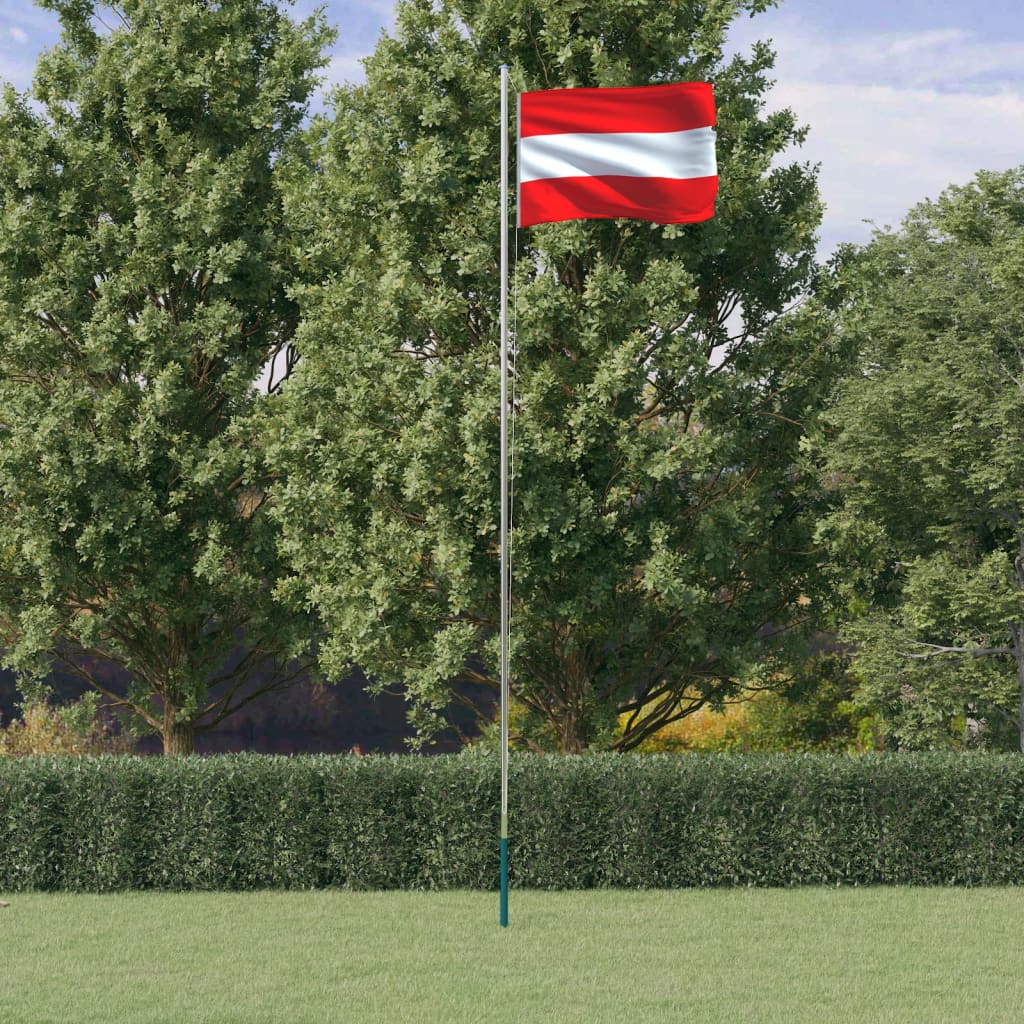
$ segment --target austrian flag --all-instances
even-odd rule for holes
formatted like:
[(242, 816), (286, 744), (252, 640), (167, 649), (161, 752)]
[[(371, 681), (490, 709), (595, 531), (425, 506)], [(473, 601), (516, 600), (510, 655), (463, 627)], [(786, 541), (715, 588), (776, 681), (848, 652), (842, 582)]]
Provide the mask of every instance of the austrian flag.
[(519, 98), (518, 166), (518, 224), (522, 227), (540, 223), (589, 218), (633, 218), (668, 224), (702, 221), (713, 217), (718, 182), (714, 138), (715, 111), (711, 84), (689, 82), (641, 87), (557, 89), (522, 93)]

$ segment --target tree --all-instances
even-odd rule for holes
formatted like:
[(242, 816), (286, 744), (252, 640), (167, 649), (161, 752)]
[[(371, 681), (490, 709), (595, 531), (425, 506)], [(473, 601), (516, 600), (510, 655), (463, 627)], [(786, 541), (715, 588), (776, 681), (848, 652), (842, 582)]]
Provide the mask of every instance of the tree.
[(857, 645), (855, 666), (865, 680), (862, 692), (882, 710), (902, 746), (927, 746), (962, 741), (965, 723), (976, 732), (982, 719), (995, 743), (1003, 721), (1009, 721), (1024, 747), (1024, 472), (1020, 456), (1024, 438), (1024, 168), (1002, 173), (980, 173), (973, 182), (916, 207), (897, 231), (879, 231), (846, 270), (848, 297), (836, 323), (858, 355), (857, 371), (843, 381), (828, 419), (832, 429), (821, 449), (824, 471), (839, 503), (821, 530), (831, 545), (846, 606), (845, 636)]
[[(269, 0), (125, 0), (102, 8), (95, 0), (44, 0), (62, 21), (62, 42), (39, 60), (31, 102), (7, 87), (0, 105), (0, 638), (5, 664), (28, 677), (42, 677), (54, 660), (69, 664), (115, 704), (126, 706), (162, 735), (166, 753), (190, 752), (195, 730), (210, 727), (245, 702), (295, 679), (308, 643), (308, 622), (274, 604), (270, 589), (284, 571), (276, 553), (276, 529), (266, 510), (267, 475), (253, 427), (261, 368), (290, 342), (298, 315), (285, 290), (294, 271), (274, 163), (293, 148), (329, 34), (318, 18), (295, 24)], [(113, 693), (88, 666), (97, 660), (122, 667), (133, 679), (128, 695)]]
[(304, 317), (296, 339), (300, 366), (276, 404), (271, 458), (286, 481), (273, 492), (295, 578), (281, 586), (291, 601), (316, 607), (329, 631), (320, 653), (328, 673), (359, 663), (379, 686), (405, 685), (412, 720), (426, 740), (460, 678), (496, 686), (498, 505), (498, 65), (509, 62), (514, 87), (620, 86), (679, 80), (712, 80), (717, 98), (720, 193), (717, 218), (704, 224), (666, 227), (622, 220), (546, 225), (516, 235), (512, 668), (516, 697), (567, 752), (600, 745), (629, 750), (658, 728), (771, 673), (808, 612), (799, 598), (814, 587), (807, 496), (794, 469), (804, 421), (818, 401), (825, 359), (804, 348), (803, 337), (771, 326), (809, 284), (819, 204), (812, 167), (772, 164), (784, 149), (804, 137), (791, 112), (761, 113), (772, 56), (765, 44), (725, 62), (721, 50), (730, 21), (768, 6), (759, 0), (717, 3), (597, 0), (415, 0), (399, 4), (396, 29), (366, 62), (366, 84), (335, 93), (333, 121), (318, 133), (318, 175), (295, 186), (290, 210), (307, 218), (307, 257), (325, 280), (296, 294)]

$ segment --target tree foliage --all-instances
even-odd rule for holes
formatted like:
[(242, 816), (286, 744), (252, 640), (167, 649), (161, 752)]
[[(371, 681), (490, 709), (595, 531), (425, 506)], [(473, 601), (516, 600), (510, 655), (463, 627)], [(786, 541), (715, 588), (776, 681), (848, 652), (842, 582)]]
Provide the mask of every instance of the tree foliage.
[(832, 548), (845, 609), (845, 636), (857, 645), (855, 664), (865, 681), (864, 694), (885, 714), (902, 746), (960, 743), (968, 720), (975, 734), (984, 719), (992, 743), (1005, 742), (1005, 723), (1024, 737), (1024, 521), (1024, 391), (1024, 168), (1002, 173), (980, 173), (974, 181), (915, 208), (897, 231), (878, 232), (847, 269), (848, 304), (837, 314), (837, 327), (858, 354), (857, 371), (843, 382), (829, 417), (832, 432), (822, 448), (827, 482), (840, 502), (821, 530)]
[(273, 525), (265, 510), (267, 476), (253, 436), (254, 384), (267, 360), (291, 341), (298, 313), (285, 291), (293, 269), (274, 161), (294, 146), (328, 34), (318, 18), (298, 25), (269, 0), (232, 1), (126, 0), (102, 7), (94, 0), (45, 0), (64, 28), (60, 44), (40, 58), (31, 98), (6, 88), (0, 107), (0, 641), (8, 667), (39, 676), (55, 658), (75, 666), (101, 691), (105, 685), (75, 659), (79, 652), (121, 666), (134, 681), (125, 702), (178, 753), (191, 750), (193, 730), (214, 724), (255, 694), (248, 680), (258, 670), (262, 689), (287, 684), (307, 643), (304, 623), (273, 604), (269, 588), (281, 574)]
[(808, 287), (819, 206), (813, 169), (778, 157), (804, 136), (790, 111), (762, 112), (773, 56), (765, 44), (727, 60), (721, 54), (729, 23), (768, 6), (759, 0), (715, 3), (601, 0), (412, 0), (399, 5), (396, 28), (366, 61), (366, 83), (336, 92), (333, 118), (317, 132), (317, 176), (293, 178), (289, 216), (307, 223), (303, 257), (324, 281), (296, 292), (304, 317), (295, 341), (303, 361), (276, 404), (271, 459), (288, 480), (274, 491), (288, 556), (298, 575), (280, 588), (299, 606), (315, 606), (330, 630), (321, 652), (328, 672), (359, 663), (383, 686), (405, 684), (420, 737), (428, 738), (457, 678), (495, 683), (498, 575), (498, 65), (507, 61), (516, 90), (710, 79), (717, 98), (720, 189), (717, 217), (705, 224), (665, 227), (622, 220), (543, 225), (515, 236), (515, 410), (512, 669), (517, 700), (548, 725), (562, 751), (602, 745), (628, 750), (660, 727), (773, 672), (808, 611), (800, 598), (814, 591), (808, 495), (795, 471), (798, 444), (830, 372), (826, 345), (814, 350), (813, 334), (777, 327), (778, 315)]

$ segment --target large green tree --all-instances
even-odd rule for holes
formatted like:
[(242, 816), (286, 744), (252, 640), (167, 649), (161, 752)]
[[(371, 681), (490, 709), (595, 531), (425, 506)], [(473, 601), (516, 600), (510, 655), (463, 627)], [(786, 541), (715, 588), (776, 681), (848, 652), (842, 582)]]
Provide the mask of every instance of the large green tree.
[(308, 218), (306, 257), (324, 281), (297, 294), (304, 316), (296, 341), (302, 362), (278, 402), (273, 458), (288, 480), (274, 494), (296, 578), (285, 590), (322, 613), (330, 631), (320, 654), (329, 672), (357, 662), (382, 686), (404, 684), (421, 737), (429, 736), (458, 679), (495, 685), (498, 576), (498, 66), (507, 61), (515, 89), (634, 85), (683, 80), (711, 80), (717, 97), (720, 194), (714, 221), (667, 227), (623, 220), (546, 225), (517, 233), (514, 253), (515, 379), (512, 671), (514, 695), (551, 744), (566, 752), (601, 744), (629, 750), (658, 728), (772, 674), (806, 614), (806, 596), (814, 587), (806, 496), (794, 472), (798, 443), (826, 373), (798, 335), (771, 326), (808, 285), (819, 206), (813, 168), (779, 159), (803, 135), (791, 112), (763, 113), (772, 55), (766, 44), (726, 61), (722, 49), (731, 21), (766, 8), (765, 0), (634, 0), (410, 0), (399, 5), (395, 30), (366, 62), (366, 83), (334, 94), (334, 116), (318, 135), (318, 173), (314, 181), (295, 180), (291, 216)]
[[(0, 102), (0, 641), (6, 663), (26, 676), (43, 675), (56, 658), (69, 664), (114, 702), (123, 703), (162, 735), (165, 752), (191, 751), (195, 730), (211, 726), (260, 692), (289, 683), (307, 646), (308, 623), (274, 604), (270, 590), (283, 573), (266, 504), (267, 475), (252, 428), (260, 369), (289, 343), (299, 314), (285, 292), (294, 270), (275, 166), (293, 148), (329, 35), (318, 18), (299, 25), (271, 0), (127, 0), (101, 5), (93, 0), (41, 0), (62, 23), (61, 43), (40, 58), (31, 97), (7, 87)], [(132, 678), (129, 694), (111, 693), (97, 662), (120, 667)]]
[(823, 448), (825, 479), (840, 503), (822, 529), (836, 559), (837, 580), (844, 603), (844, 636), (855, 644), (854, 664), (863, 679), (862, 698), (882, 711), (897, 742), (908, 747), (962, 742), (965, 724), (975, 732), (985, 721), (991, 741), (1010, 723), (1010, 737), (1024, 745), (1024, 389), (1024, 168), (1002, 173), (980, 173), (973, 182), (914, 208), (899, 230), (879, 232), (846, 269), (847, 300), (834, 325), (857, 354), (857, 370), (843, 382), (828, 418), (833, 428)]

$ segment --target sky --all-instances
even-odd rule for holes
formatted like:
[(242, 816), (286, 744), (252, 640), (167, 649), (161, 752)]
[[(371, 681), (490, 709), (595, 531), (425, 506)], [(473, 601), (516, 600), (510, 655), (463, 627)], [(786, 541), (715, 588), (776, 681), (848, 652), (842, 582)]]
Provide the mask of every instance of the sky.
[[(820, 164), (819, 185), (826, 209), (820, 233), (819, 255), (826, 256), (839, 242), (867, 242), (874, 225), (896, 227), (913, 204), (938, 196), (949, 183), (967, 183), (978, 170), (1003, 170), (1024, 164), (1024, 0), (784, 0), (776, 9), (735, 24), (729, 47), (744, 50), (756, 39), (772, 39), (777, 58), (768, 108), (790, 107), (811, 131), (805, 144), (788, 158)], [(296, 0), (295, 15), (302, 16), (321, 4), (338, 33), (324, 89), (337, 82), (361, 80), (361, 59), (371, 52), (381, 32), (393, 27), (395, 2), (388, 0)], [(57, 18), (26, 0), (0, 0), (0, 77), (26, 91), (37, 55), (58, 40)]]

